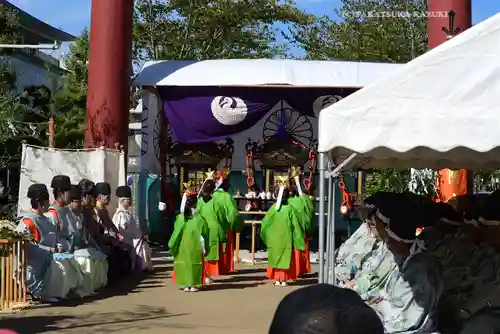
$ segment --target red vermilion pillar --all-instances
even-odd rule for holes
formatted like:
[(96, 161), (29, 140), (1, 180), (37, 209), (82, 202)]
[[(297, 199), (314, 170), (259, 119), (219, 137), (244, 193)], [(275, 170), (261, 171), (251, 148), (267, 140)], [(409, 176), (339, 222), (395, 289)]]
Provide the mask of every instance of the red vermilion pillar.
[[(472, 11), (471, 0), (427, 0), (429, 15), (428, 22), (428, 47), (431, 49), (443, 43), (447, 40), (471, 27), (472, 22)], [(456, 171), (444, 169), (439, 172), (440, 176), (439, 180), (440, 200), (445, 202), (453, 197), (471, 192), (473, 185), (473, 179), (470, 171), (462, 169)]]
[(127, 148), (128, 139), (129, 99), (130, 89), (132, 38), (132, 22), (133, 0), (93, 0), (91, 10), (90, 47), (88, 69), (88, 89), (86, 119), (86, 147), (104, 146), (113, 149), (117, 143)]

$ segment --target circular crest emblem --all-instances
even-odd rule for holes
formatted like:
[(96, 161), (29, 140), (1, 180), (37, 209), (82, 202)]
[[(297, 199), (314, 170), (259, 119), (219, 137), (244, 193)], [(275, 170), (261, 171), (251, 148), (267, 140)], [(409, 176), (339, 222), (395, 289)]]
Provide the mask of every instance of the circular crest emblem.
[(214, 117), (218, 122), (222, 124), (227, 126), (236, 125), (244, 121), (248, 113), (248, 109), (246, 103), (242, 99), (238, 97), (216, 96), (212, 101), (211, 106), (211, 110)]

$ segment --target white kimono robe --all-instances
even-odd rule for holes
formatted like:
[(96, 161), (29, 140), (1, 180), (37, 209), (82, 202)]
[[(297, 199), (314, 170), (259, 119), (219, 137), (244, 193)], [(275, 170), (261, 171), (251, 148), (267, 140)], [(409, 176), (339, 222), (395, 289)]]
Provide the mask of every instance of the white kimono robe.
[[(90, 295), (103, 288), (107, 285), (107, 281), (108, 263), (106, 259), (106, 255), (96, 248), (91, 247), (87, 247), (74, 250), (74, 256), (84, 274), (84, 281), (78, 292), (81, 296)], [(75, 237), (71, 238), (79, 243), (85, 240), (83, 217), (81, 213), (68, 210), (67, 218), (69, 225), (69, 231)]]
[(153, 269), (151, 257), (151, 250), (148, 243), (145, 239), (141, 230), (133, 216), (130, 212), (119, 205), (119, 206), (112, 219), (114, 224), (118, 230), (120, 237), (124, 243), (126, 243), (132, 251), (131, 256), (134, 256), (133, 261), (135, 268), (151, 271)]
[(383, 322), (385, 333), (397, 333), (416, 334), (433, 333), (436, 329), (436, 312), (442, 291), (442, 282), (438, 268), (429, 256), (425, 252), (416, 254), (407, 260), (398, 256), (394, 256), (394, 268), (385, 281), (384, 285), (380, 290), (373, 293), (371, 297), (378, 297), (383, 299), (380, 302), (370, 305), (377, 313)]
[(341, 285), (350, 278), (351, 270), (355, 269), (357, 273), (362, 268), (363, 264), (370, 256), (372, 252), (376, 249), (380, 242), (376, 238), (371, 235), (369, 230), (365, 224), (362, 224), (339, 248), (335, 254), (335, 276)]

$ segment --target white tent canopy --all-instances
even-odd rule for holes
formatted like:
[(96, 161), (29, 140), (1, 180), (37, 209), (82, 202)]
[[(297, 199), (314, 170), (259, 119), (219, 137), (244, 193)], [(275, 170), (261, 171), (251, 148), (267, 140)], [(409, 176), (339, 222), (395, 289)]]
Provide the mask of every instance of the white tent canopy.
[(361, 88), (398, 69), (402, 64), (393, 64), (362, 62), (286, 60), (274, 59), (227, 59), (223, 60), (185, 61), (178, 60), (170, 61), (147, 61), (133, 82), (137, 86), (249, 86), (272, 85), (289, 85), (299, 87), (346, 87)]
[(500, 14), (497, 14), (405, 65), (391, 74), (321, 111), (319, 121), (319, 152), (329, 152), (339, 160), (357, 152), (351, 163), (362, 168), (389, 167), (400, 168), (474, 168), (500, 167)]

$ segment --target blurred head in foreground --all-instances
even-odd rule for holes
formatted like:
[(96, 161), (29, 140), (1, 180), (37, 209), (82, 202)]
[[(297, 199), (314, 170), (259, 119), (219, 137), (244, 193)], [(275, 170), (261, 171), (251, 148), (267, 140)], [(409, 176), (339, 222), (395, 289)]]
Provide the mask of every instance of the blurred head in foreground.
[(268, 334), (384, 334), (384, 328), (378, 316), (370, 307), (366, 305), (356, 292), (326, 284), (319, 284), (296, 290), (287, 295), (280, 303), (275, 313)]

